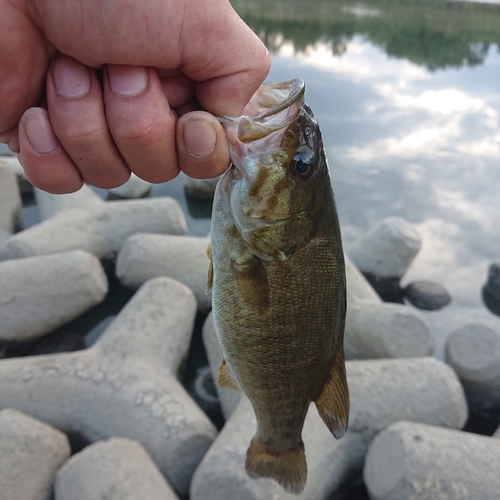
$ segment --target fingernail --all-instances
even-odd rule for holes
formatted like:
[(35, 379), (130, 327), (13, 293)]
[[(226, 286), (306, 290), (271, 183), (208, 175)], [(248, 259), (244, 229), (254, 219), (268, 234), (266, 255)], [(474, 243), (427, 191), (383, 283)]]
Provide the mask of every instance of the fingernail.
[(216, 131), (213, 125), (205, 119), (193, 118), (188, 121), (184, 126), (183, 135), (184, 144), (189, 154), (196, 158), (205, 158), (211, 155), (215, 150), (217, 139)]
[(33, 109), (28, 113), (27, 113), (22, 121), (22, 126), (29, 142), (34, 151), (38, 153), (48, 153), (56, 149), (59, 143), (53, 132), (45, 110), (39, 109)]
[(80, 63), (68, 57), (60, 57), (53, 63), (53, 78), (57, 93), (61, 96), (66, 97), (80, 97), (86, 94), (90, 91), (91, 81), (88, 69)]
[(111, 91), (120, 95), (129, 96), (140, 94), (147, 87), (148, 81), (148, 75), (146, 70), (144, 67), (136, 66), (122, 66), (112, 65), (108, 67), (109, 83)]

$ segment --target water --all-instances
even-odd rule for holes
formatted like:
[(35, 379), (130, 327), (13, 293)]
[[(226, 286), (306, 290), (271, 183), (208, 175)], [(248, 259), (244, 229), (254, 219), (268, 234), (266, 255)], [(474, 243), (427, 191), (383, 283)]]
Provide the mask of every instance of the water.
[(238, 1), (232, 4), (269, 46), (273, 59), (269, 82), (301, 77), (307, 84), (306, 100), (316, 114), (322, 130), (336, 195), (344, 240), (349, 242), (382, 218), (393, 215), (401, 216), (414, 224), (423, 241), (422, 248), (404, 279), (403, 284), (416, 279), (429, 279), (444, 285), (453, 297), (452, 305), (440, 311), (425, 313), (437, 336), (436, 356), (441, 357), (444, 340), (454, 328), (469, 321), (482, 320), (498, 324), (499, 320), (483, 305), (481, 294), (489, 263), (500, 258), (500, 234), (498, 227), (500, 208), (500, 126), (500, 95), (497, 90), (500, 79), (500, 6), (442, 2), (408, 1), (371, 1), (367, 2), (325, 1), (302, 2), (294, 0)]

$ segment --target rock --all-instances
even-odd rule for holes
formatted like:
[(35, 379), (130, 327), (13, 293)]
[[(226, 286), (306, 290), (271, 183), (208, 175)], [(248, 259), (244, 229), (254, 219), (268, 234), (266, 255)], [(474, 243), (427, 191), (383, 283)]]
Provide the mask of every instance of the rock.
[(38, 337), (59, 327), (78, 316), (103, 300), (108, 290), (107, 278), (98, 260), (87, 252), (77, 251), (23, 259), (16, 259), (0, 262), (0, 340), (18, 341)]
[(0, 248), (0, 260), (34, 256), (81, 249), (93, 254), (100, 259), (112, 258), (120, 249), (125, 240), (133, 234), (140, 232), (183, 234), (187, 228), (185, 217), (180, 206), (174, 199), (165, 197), (145, 200), (120, 201), (103, 203), (101, 207), (73, 210), (64, 210), (56, 215), (9, 238)]
[(391, 291), (396, 287), (420, 249), (421, 245), (421, 238), (410, 223), (400, 217), (389, 217), (384, 219), (372, 228), (363, 236), (349, 245), (346, 251), (350, 258), (360, 271), (368, 277), (370, 281), (380, 293), (386, 293)]
[(4, 232), (4, 239), (6, 234), (13, 234), (17, 228), (21, 225), (21, 215), (22, 205), (21, 198), (16, 176), (12, 169), (7, 163), (0, 159), (0, 230)]
[(361, 273), (346, 255), (347, 305), (347, 309), (344, 344), (346, 359), (355, 359), (428, 356), (433, 352), (435, 342), (433, 334), (425, 318), (417, 311), (404, 305), (398, 304), (384, 303)]
[(500, 427), (498, 427), (493, 436), (493, 437), (498, 438), (500, 438)]
[(489, 268), (488, 273), (488, 280), (485, 286), (486, 291), (494, 298), (500, 302), (500, 263), (492, 263)]
[(117, 259), (116, 268), (116, 274), (123, 285), (133, 288), (139, 288), (145, 281), (154, 277), (167, 276), (176, 279), (191, 288), (198, 302), (198, 308), (203, 311), (208, 311), (211, 307), (211, 294), (206, 294), (209, 260), (206, 255), (206, 251), (210, 238), (149, 234), (136, 234), (127, 239), (122, 247)]
[(250, 405), (244, 396), (194, 474), (191, 489), (191, 500), (212, 500), (224, 498), (237, 498), (242, 500), (285, 499), (321, 500), (327, 498), (346, 482), (361, 474), (365, 455), (371, 440), (382, 430), (392, 423), (403, 419), (452, 428), (462, 428), (467, 418), (467, 407), (462, 388), (454, 372), (445, 364), (433, 358), (413, 358), (407, 359), (352, 361), (346, 363), (347, 377), (351, 395), (351, 407), (349, 429), (343, 438), (336, 441), (321, 420), (312, 404), (306, 419), (303, 433), (308, 469), (308, 478), (304, 492), (297, 496), (288, 494), (273, 481), (268, 479), (253, 480), (248, 477), (244, 468), (246, 450), (255, 431), (255, 418)]
[(0, 411), (0, 488), (2, 500), (47, 500), (51, 494), (53, 476), (70, 455), (70, 448), (66, 435), (49, 425), (17, 411), (8, 408)]
[[(212, 313), (210, 312), (205, 321), (202, 331), (202, 336), (205, 349), (208, 358), (213, 380), (217, 382), (219, 368), (223, 359), (223, 355), (217, 339)], [(236, 408), (240, 399), (240, 392), (221, 387), (217, 384), (214, 385), (217, 392), (220, 403), (223, 416), (227, 420)]]
[(488, 410), (493, 411), (500, 411), (500, 328), (494, 328), (484, 323), (469, 323), (459, 328), (450, 334), (445, 345), (445, 359), (455, 371), (460, 379), (465, 390), (471, 409), (478, 411)]
[(500, 461), (500, 448), (495, 439), (464, 432), (408, 422), (398, 422), (383, 430), (373, 441), (366, 456), (364, 476), (371, 500), (436, 499), (464, 500), (469, 499), (494, 500), (498, 499), (500, 487), (500, 474), (498, 473)]
[(91, 348), (77, 352), (15, 359), (0, 360), (0, 407), (11, 407), (41, 419), (63, 430), (82, 435), (89, 443), (115, 436), (129, 437), (141, 443), (178, 494), (183, 496), (187, 493), (192, 474), (216, 435), (214, 426), (190, 397), (177, 379), (178, 370), (187, 355), (196, 312), (196, 301), (192, 293), (185, 285), (168, 278), (157, 278), (146, 283), (122, 310), (115, 320)]
[(412, 305), (420, 309), (431, 311), (441, 309), (446, 306), (451, 302), (451, 297), (447, 290), (442, 286), (431, 281), (419, 280), (408, 284), (404, 289), (404, 295)]
[(113, 438), (108, 440), (99, 442), (86, 447), (83, 451), (71, 457), (57, 473), (55, 481), (55, 500), (163, 500), (174, 500), (179, 499), (175, 494), (140, 443), (129, 439), (121, 438)]
[(218, 395), (215, 386), (215, 382), (212, 376), (211, 371), (209, 366), (206, 366), (199, 369), (193, 381), (190, 393), (195, 401), (206, 414), (210, 417), (213, 422), (218, 416), (220, 419), (220, 414), (221, 410)]
[(94, 208), (99, 209), (104, 208), (105, 202), (87, 185), (83, 185), (81, 189), (73, 193), (67, 194), (52, 194), (44, 191), (37, 188), (33, 188), (33, 192), (35, 197), (40, 215), (42, 220), (48, 219), (65, 210), (78, 209), (89, 209)]
[(218, 176), (218, 177), (210, 179), (197, 179), (186, 177), (184, 188), (187, 195), (193, 198), (207, 200), (213, 199), (215, 191), (216, 186), (222, 176)]
[(7, 156), (0, 156), (0, 162), (5, 165), (8, 165), (10, 169), (14, 172), (18, 185), (19, 190), (23, 194), (32, 192), (33, 187), (26, 178), (23, 167), (21, 165), (16, 155), (11, 155)]
[(347, 308), (346, 323), (345, 346), (346, 359), (393, 358), (427, 356), (432, 355), (434, 348), (434, 338), (431, 330), (424, 318), (417, 316), (413, 310), (407, 307), (397, 304), (381, 303), (373, 303), (360, 306), (352, 304)]
[(151, 195), (152, 187), (150, 183), (138, 177), (134, 173), (133, 172), (127, 182), (120, 186), (109, 190), (108, 196), (108, 200), (119, 199), (143, 198)]

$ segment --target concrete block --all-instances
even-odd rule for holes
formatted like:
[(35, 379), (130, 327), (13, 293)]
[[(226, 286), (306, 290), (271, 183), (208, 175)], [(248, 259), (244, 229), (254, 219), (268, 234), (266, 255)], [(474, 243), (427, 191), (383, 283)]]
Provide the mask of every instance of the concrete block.
[(253, 411), (247, 400), (243, 398), (196, 471), (191, 486), (191, 500), (212, 500), (224, 498), (236, 498), (244, 500), (259, 500), (265, 498), (276, 500), (288, 499), (321, 500), (327, 498), (343, 484), (361, 474), (365, 455), (370, 443), (378, 433), (392, 423), (403, 419), (457, 429), (463, 426), (467, 418), (467, 407), (462, 388), (455, 373), (445, 364), (433, 358), (352, 361), (346, 362), (348, 383), (351, 395), (351, 412), (348, 432), (341, 440), (336, 441), (321, 421), (312, 404), (305, 422), (303, 434), (308, 468), (308, 478), (304, 492), (297, 496), (288, 494), (274, 482), (268, 479), (251, 480), (245, 473), (244, 464), (247, 449), (256, 427)]
[(123, 245), (117, 258), (116, 269), (116, 274), (123, 285), (133, 288), (137, 288), (152, 277), (167, 276), (173, 278), (187, 285), (193, 292), (198, 302), (198, 308), (203, 311), (208, 311), (211, 307), (211, 293), (206, 294), (209, 260), (206, 255), (206, 251), (210, 238), (169, 235), (147, 234), (136, 234), (127, 239)]
[(344, 344), (346, 359), (394, 358), (407, 357), (430, 356), (433, 352), (435, 343), (433, 334), (428, 324), (424, 318), (411, 308), (400, 304), (384, 303), (375, 303), (359, 305), (352, 303), (348, 306), (346, 317), (346, 330)]
[(364, 470), (364, 478), (371, 500), (443, 499), (458, 500), (495, 500), (499, 498), (500, 484), (500, 447), (495, 439), (470, 433), (407, 422), (398, 422), (382, 431), (374, 440), (367, 453)]
[(91, 442), (119, 436), (134, 439), (141, 443), (177, 493), (182, 496), (187, 493), (192, 474), (216, 435), (214, 426), (189, 396), (177, 379), (178, 369), (187, 355), (196, 311), (196, 301), (192, 293), (185, 285), (168, 278), (158, 278), (145, 283), (91, 348), (79, 352), (0, 360), (0, 407), (11, 407), (41, 419), (60, 429), (82, 435)]
[(397, 357), (413, 357), (430, 355), (434, 349), (435, 341), (434, 336), (425, 318), (417, 311), (407, 306), (399, 304), (384, 303), (369, 283), (346, 255), (347, 309), (344, 343), (346, 359), (388, 358)]
[(51, 495), (53, 476), (70, 455), (70, 447), (66, 435), (45, 423), (12, 409), (7, 409), (0, 410), (0, 495), (3, 500), (47, 500)]
[(350, 258), (362, 273), (381, 279), (394, 279), (398, 281), (403, 276), (421, 247), (421, 239), (419, 235), (410, 223), (400, 217), (388, 217), (379, 222), (360, 238), (349, 245), (346, 251)]
[(152, 184), (138, 177), (134, 174), (133, 172), (127, 182), (120, 186), (109, 190), (108, 199), (130, 199), (147, 197), (151, 195), (152, 188)]
[(22, 205), (20, 193), (15, 173), (9, 165), (0, 159), (0, 229), (11, 235), (21, 224), (22, 218)]
[(33, 193), (35, 197), (40, 215), (41, 219), (45, 220), (65, 210), (80, 209), (103, 208), (106, 203), (87, 185), (83, 185), (81, 189), (73, 193), (67, 194), (52, 194), (44, 191), (37, 188), (33, 188)]
[(500, 411), (500, 328), (495, 328), (485, 323), (469, 323), (459, 328), (450, 334), (445, 345), (445, 359), (456, 372), (461, 381), (466, 393), (470, 406), (476, 410)]
[(140, 443), (126, 438), (112, 438), (88, 446), (81, 452), (71, 457), (58, 472), (55, 479), (55, 500), (178, 500), (175, 494)]
[(180, 206), (174, 199), (166, 197), (144, 200), (133, 200), (109, 202), (93, 208), (73, 210), (64, 210), (46, 220), (11, 237), (0, 247), (0, 260), (27, 257), (81, 249), (93, 254), (100, 259), (110, 258), (114, 257), (128, 237), (139, 232), (183, 234), (187, 229), (185, 217)]
[(99, 260), (89, 253), (79, 250), (75, 251), (23, 259), (16, 259), (0, 262), (0, 340), (25, 340), (40, 336), (63, 325), (102, 301), (106, 296), (108, 289), (107, 279)]

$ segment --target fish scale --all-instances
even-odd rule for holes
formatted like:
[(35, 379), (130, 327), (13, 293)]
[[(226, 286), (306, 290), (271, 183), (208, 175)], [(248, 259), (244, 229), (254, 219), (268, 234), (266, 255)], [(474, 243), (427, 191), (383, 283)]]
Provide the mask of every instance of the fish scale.
[(337, 438), (346, 432), (349, 407), (343, 348), (343, 337), (346, 306), (344, 261), (338, 220), (330, 178), (319, 127), (304, 99), (305, 84), (299, 79), (288, 82), (263, 85), (252, 99), (252, 105), (263, 110), (256, 117), (221, 118), (229, 142), (232, 164), (217, 186), (212, 219), (209, 284), (213, 289), (213, 315), (218, 339), (224, 354), (218, 381), (221, 386), (242, 390), (248, 397), (256, 414), (257, 430), (248, 450), (245, 466), (250, 477), (272, 477), (288, 491), (299, 494), (305, 486), (307, 469), (301, 432), (309, 404), (314, 401), (324, 422)]

